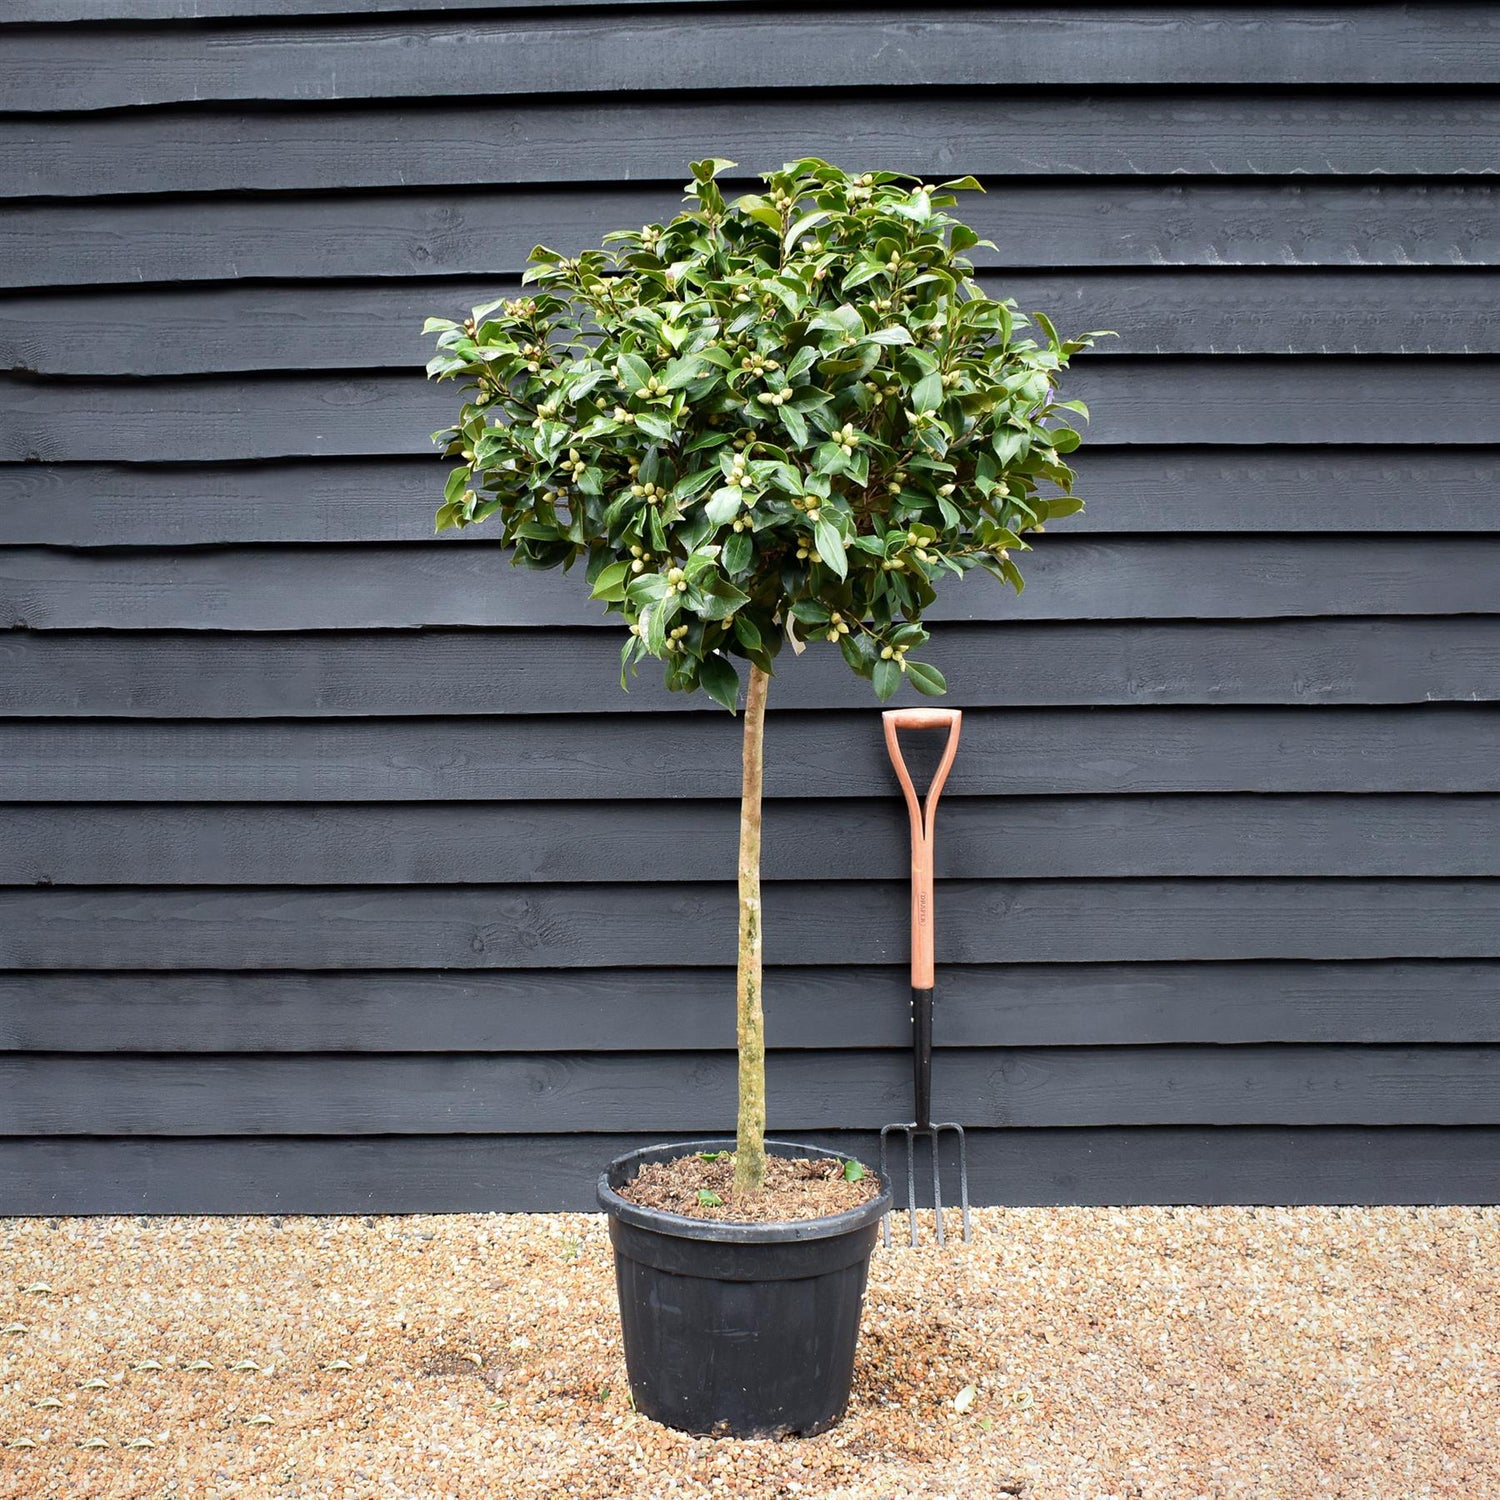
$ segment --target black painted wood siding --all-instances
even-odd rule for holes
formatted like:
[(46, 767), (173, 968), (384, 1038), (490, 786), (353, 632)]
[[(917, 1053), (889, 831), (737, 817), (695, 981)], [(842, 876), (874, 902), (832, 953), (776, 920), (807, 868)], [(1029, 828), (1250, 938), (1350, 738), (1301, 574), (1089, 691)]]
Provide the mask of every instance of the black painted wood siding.
[[(487, 537), (430, 538), (442, 470), (427, 441), (455, 398), (424, 383), (421, 320), (513, 289), (533, 241), (582, 248), (604, 230), (671, 212), (690, 157), (721, 154), (758, 169), (801, 154), (985, 179), (983, 280), (1075, 329), (1118, 329), (1072, 382), (1096, 412), (1081, 471), (1090, 510), (1040, 539), (1023, 600), (980, 580), (946, 596), (935, 652), (968, 719), (940, 829), (936, 1101), (970, 1127), (976, 1192), (985, 1202), (1494, 1201), (1500, 1197), (1500, 449), (1500, 15), (1491, 4), (956, 7), (360, 0), (9, 0), (0, 19), (0, 980), (0, 1213), (587, 1208), (598, 1165), (628, 1142), (731, 1126), (735, 721), (648, 685), (618, 692), (613, 634), (564, 581), (510, 570)], [(766, 858), (772, 1113), (775, 1132), (869, 1151), (876, 1126), (908, 1114), (903, 818), (866, 687), (814, 649), (773, 684)]]

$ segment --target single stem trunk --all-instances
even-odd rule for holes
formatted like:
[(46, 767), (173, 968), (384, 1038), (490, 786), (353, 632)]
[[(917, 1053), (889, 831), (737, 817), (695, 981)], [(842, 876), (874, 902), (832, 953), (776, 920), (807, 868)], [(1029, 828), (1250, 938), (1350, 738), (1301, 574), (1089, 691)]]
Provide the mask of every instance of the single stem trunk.
[(760, 885), (764, 717), (769, 675), (752, 663), (743, 723), (743, 771), (738, 872), (739, 918), (737, 988), (738, 1108), (735, 1190), (762, 1191), (765, 1177), (765, 1055), (762, 992), (762, 941)]

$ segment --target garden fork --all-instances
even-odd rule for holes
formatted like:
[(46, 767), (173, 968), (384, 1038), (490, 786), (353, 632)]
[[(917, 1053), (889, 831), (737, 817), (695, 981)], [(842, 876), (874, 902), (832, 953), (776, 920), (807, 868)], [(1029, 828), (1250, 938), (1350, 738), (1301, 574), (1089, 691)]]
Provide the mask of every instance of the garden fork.
[[(887, 1156), (890, 1137), (898, 1132), (905, 1134), (907, 1169), (907, 1198), (911, 1245), (917, 1245), (917, 1199), (916, 1138), (926, 1135), (931, 1144), (933, 1197), (937, 1244), (944, 1244), (944, 1235), (939, 1147), (942, 1132), (953, 1132), (958, 1146), (959, 1189), (964, 1242), (971, 1238), (965, 1132), (954, 1122), (933, 1123), (931, 1113), (932, 1018), (935, 976), (933, 928), (933, 849), (936, 806), (957, 751), (962, 715), (959, 709), (917, 708), (884, 711), (883, 720), (887, 749), (903, 789), (910, 820), (911, 862), (911, 960), (914, 1102), (914, 1121), (887, 1125), (880, 1132), (880, 1175), (889, 1184)], [(898, 743), (899, 729), (947, 728), (947, 742), (925, 799), (920, 803)], [(891, 1244), (890, 1215), (883, 1224), (884, 1244)]]

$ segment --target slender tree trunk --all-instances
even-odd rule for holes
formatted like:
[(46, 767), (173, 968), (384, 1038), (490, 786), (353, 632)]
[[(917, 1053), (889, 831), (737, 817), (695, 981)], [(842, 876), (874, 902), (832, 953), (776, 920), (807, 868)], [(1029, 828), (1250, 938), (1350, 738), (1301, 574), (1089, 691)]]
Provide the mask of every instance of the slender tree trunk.
[(762, 1191), (765, 1177), (765, 1056), (762, 993), (762, 946), (760, 880), (764, 717), (769, 675), (752, 663), (743, 726), (743, 768), (738, 875), (739, 915), (737, 990), (738, 1108), (735, 1190)]

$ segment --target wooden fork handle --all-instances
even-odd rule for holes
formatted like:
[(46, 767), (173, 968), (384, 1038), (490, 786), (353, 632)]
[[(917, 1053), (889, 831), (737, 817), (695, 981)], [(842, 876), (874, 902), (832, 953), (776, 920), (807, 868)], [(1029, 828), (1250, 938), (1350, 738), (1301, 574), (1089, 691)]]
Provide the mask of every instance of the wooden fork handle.
[(883, 711), (883, 718), (886, 724), (894, 724), (896, 729), (919, 729), (957, 726), (961, 722), (962, 710), (934, 707), (911, 707)]
[[(917, 708), (883, 711), (883, 725), (888, 752), (903, 791), (909, 815), (911, 842), (911, 982), (914, 990), (932, 990), (935, 976), (933, 924), (933, 844), (936, 806), (957, 752), (963, 711), (954, 709)], [(900, 750), (897, 733), (900, 729), (947, 728), (947, 744), (924, 800), (920, 800)]]

